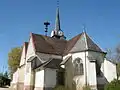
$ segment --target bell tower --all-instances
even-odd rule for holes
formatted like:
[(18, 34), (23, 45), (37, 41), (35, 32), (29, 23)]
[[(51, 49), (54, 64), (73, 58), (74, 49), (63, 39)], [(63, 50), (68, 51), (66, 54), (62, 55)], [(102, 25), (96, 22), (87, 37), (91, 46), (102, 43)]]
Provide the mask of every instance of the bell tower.
[(60, 26), (60, 21), (59, 10), (59, 6), (57, 6), (56, 14), (55, 27), (53, 31), (51, 33), (51, 37), (59, 39), (65, 39), (66, 37), (65, 38), (64, 33), (61, 29)]

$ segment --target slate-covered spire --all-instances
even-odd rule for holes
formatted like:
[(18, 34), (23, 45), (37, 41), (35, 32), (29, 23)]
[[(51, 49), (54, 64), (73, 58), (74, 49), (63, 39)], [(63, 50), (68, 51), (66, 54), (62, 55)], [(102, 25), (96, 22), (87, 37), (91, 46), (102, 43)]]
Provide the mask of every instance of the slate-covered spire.
[(61, 30), (60, 25), (60, 20), (59, 11), (59, 7), (57, 7), (56, 14), (55, 27), (53, 31), (51, 33), (51, 37), (53, 37), (59, 39), (66, 39), (65, 35), (64, 37), (64, 32)]
[(56, 15), (55, 26), (55, 30), (57, 31), (61, 30), (60, 26), (60, 22), (59, 11), (59, 6), (56, 11)]

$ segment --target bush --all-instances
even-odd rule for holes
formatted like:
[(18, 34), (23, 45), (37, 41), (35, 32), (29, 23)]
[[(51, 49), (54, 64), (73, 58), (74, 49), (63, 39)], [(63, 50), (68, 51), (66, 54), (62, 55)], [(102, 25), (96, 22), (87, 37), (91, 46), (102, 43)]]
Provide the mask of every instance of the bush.
[(120, 80), (114, 79), (114, 80), (107, 84), (105, 86), (104, 90), (120, 90)]
[(0, 87), (5, 87), (6, 85), (10, 85), (10, 81), (12, 80), (8, 79), (7, 75), (5, 74), (0, 73)]

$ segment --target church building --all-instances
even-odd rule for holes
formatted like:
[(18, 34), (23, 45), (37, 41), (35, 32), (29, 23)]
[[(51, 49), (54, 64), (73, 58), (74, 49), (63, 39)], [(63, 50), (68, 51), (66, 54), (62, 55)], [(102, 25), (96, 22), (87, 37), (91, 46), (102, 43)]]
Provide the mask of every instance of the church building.
[(86, 32), (82, 32), (76, 36), (75, 36), (69, 40), (66, 40), (66, 37), (60, 26), (60, 21), (59, 8), (57, 8), (56, 14), (55, 27), (53, 31), (51, 32), (51, 36), (42, 35), (40, 34), (30, 33), (29, 41), (24, 43), (23, 46), (21, 58), (19, 67), (15, 73), (13, 75), (13, 79), (11, 83), (11, 88), (14, 88), (11, 90), (53, 90), (54, 87), (58, 85), (63, 85), (71, 90), (83, 90), (83, 89), (87, 84), (91, 89), (92, 90), (99, 90), (103, 88), (106, 83), (110, 82), (114, 79), (117, 78), (116, 71), (116, 64), (113, 63), (108, 60), (106, 60), (106, 55), (107, 53), (102, 50), (98, 45), (94, 43), (92, 39), (90, 38)]

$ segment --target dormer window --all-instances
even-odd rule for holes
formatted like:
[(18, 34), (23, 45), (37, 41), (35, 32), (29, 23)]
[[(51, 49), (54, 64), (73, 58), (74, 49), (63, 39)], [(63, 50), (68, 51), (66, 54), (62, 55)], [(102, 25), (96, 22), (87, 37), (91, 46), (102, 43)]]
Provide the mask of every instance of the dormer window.
[(76, 58), (73, 63), (74, 65), (74, 73), (75, 77), (77, 75), (83, 75), (84, 74), (83, 63), (81, 58)]

